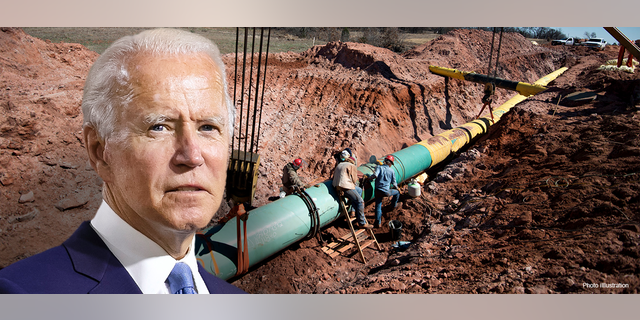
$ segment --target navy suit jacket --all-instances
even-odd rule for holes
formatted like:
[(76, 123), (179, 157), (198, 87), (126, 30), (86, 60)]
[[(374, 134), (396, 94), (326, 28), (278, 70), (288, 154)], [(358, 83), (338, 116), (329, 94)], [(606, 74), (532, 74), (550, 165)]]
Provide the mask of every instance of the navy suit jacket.
[[(45, 293), (60, 294), (73, 294), (142, 293), (137, 285), (120, 262), (112, 253), (87, 221), (82, 223), (72, 236), (61, 245), (8, 266), (0, 271), (0, 293), (28, 293), (41, 294)], [(246, 293), (240, 289), (208, 273), (202, 266), (198, 265), (200, 273), (210, 293), (217, 294)]]

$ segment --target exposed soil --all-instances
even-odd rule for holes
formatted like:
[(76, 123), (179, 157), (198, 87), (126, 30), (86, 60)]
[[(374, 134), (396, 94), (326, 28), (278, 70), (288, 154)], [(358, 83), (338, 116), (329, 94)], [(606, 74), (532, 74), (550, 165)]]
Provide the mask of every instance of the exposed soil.
[[(563, 65), (571, 68), (548, 86), (552, 88), (518, 105), (477, 142), (453, 161), (431, 171), (420, 198), (402, 197), (398, 209), (384, 208), (384, 221), (401, 220), (406, 247), (394, 248), (387, 224), (375, 231), (384, 251), (365, 249), (367, 264), (362, 264), (354, 250), (333, 260), (321, 251), (318, 239), (297, 242), (232, 283), (250, 293), (637, 293), (640, 286), (639, 271), (640, 213), (640, 113), (640, 75), (596, 69), (607, 60), (617, 57), (616, 45), (599, 52), (580, 47), (535, 46), (518, 34), (505, 34), (501, 48), (499, 77), (530, 83)], [(491, 32), (455, 30), (402, 55), (368, 45), (337, 42), (315, 47), (301, 54), (289, 52), (270, 55), (259, 153), (261, 157), (260, 176), (254, 206), (266, 204), (278, 193), (282, 165), (301, 155), (309, 164), (301, 173), (308, 182), (329, 179), (334, 164), (331, 155), (345, 146), (353, 148), (359, 160), (387, 154), (474, 119), (481, 105), (482, 85), (438, 77), (428, 72), (429, 64), (486, 74), (491, 42)], [(98, 55), (77, 44), (49, 43), (28, 36), (19, 29), (2, 29), (0, 33), (0, 252), (0, 267), (62, 243), (83, 220), (91, 219), (101, 199), (101, 181), (88, 165), (82, 144), (80, 104), (85, 73)], [(347, 232), (344, 221), (337, 221), (321, 232), (328, 241)], [(563, 98), (576, 91), (594, 92), (597, 98), (579, 105)], [(588, 288), (584, 284), (626, 284), (625, 288)], [(498, 89), (497, 104), (505, 101), (515, 93)], [(367, 217), (372, 221), (373, 204), (366, 206)], [(232, 71), (233, 56), (223, 58)]]

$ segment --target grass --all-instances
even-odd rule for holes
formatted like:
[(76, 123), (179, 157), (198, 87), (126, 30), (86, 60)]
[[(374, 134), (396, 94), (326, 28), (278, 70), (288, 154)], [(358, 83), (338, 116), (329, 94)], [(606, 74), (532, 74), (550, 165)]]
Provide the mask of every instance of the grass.
[(417, 34), (411, 33), (407, 33), (403, 35), (404, 37), (404, 43), (409, 47), (414, 47), (428, 42), (439, 37), (440, 35), (441, 34), (429, 33), (423, 33)]
[[(122, 27), (94, 28), (60, 27), (43, 27), (35, 28), (22, 28), (29, 35), (56, 43), (62, 42), (67, 43), (79, 43), (91, 50), (100, 54), (111, 44), (116, 40), (124, 36), (136, 34), (148, 28)], [(299, 38), (288, 32), (286, 28), (272, 29), (269, 52), (273, 53), (290, 51), (297, 52), (303, 52), (315, 45), (323, 45), (327, 42), (312, 38)], [(235, 53), (236, 33), (236, 28), (203, 28), (189, 27), (184, 29), (204, 36), (217, 44), (222, 54)], [(440, 36), (432, 33), (402, 33), (403, 40), (407, 47), (412, 47), (423, 44)], [(358, 31), (352, 31), (351, 36), (352, 41), (356, 41), (361, 35)], [(256, 51), (258, 50), (260, 29), (256, 29)], [(241, 44), (244, 36), (243, 27), (240, 31)], [(248, 35), (250, 39), (254, 29), (249, 29)], [(248, 44), (252, 44), (249, 39)], [(244, 50), (239, 47), (239, 51)]]
[[(79, 43), (91, 50), (101, 54), (106, 48), (116, 40), (124, 36), (136, 34), (148, 28), (115, 27), (105, 28), (92, 28), (53, 27), (49, 28), (22, 28), (26, 33), (32, 36), (45, 40), (49, 40), (55, 43), (63, 42), (68, 43)], [(284, 52), (288, 51), (299, 52), (305, 51), (314, 45), (321, 45), (327, 43), (310, 39), (302, 39), (291, 35), (282, 30), (276, 31), (272, 30), (269, 52)], [(199, 34), (215, 42), (218, 46), (222, 54), (231, 53), (235, 52), (236, 34), (236, 28), (181, 28), (190, 31)], [(258, 51), (260, 29), (256, 29), (256, 51)], [(240, 29), (241, 42), (244, 35), (243, 29)], [(248, 37), (251, 38), (253, 29), (249, 29)], [(250, 46), (251, 42), (249, 39), (248, 43)], [(242, 47), (238, 49), (242, 52)], [(263, 45), (266, 47), (266, 41)]]

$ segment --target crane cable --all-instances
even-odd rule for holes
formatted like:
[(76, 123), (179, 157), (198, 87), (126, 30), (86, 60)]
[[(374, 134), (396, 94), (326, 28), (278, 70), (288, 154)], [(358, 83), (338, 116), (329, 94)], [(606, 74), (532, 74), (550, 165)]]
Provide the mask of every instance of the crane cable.
[[(487, 105), (489, 108), (492, 122), (494, 120), (493, 115), (493, 111), (491, 107), (492, 100), (495, 93), (495, 83), (494, 83), (497, 73), (499, 65), (499, 61), (500, 53), (503, 31), (504, 27), (500, 27), (500, 34), (497, 52), (496, 57), (496, 61), (493, 72), (492, 80), (485, 84), (484, 91), (484, 95), (481, 100), (483, 104), (480, 112), (476, 118), (479, 118), (482, 113)], [(492, 68), (491, 66), (494, 48), (496, 30), (496, 26), (493, 29), (491, 46), (487, 71), (487, 76), (491, 77), (491, 72)]]
[[(496, 56), (496, 61), (495, 65), (493, 69), (493, 75), (491, 75), (492, 66), (491, 66), (494, 48), (495, 36), (496, 32), (496, 28), (494, 26), (492, 36), (492, 40), (490, 52), (489, 62), (487, 70), (487, 76), (491, 76), (496, 79), (499, 66), (499, 61), (503, 31), (503, 27), (500, 28), (500, 33), (498, 46)], [(495, 92), (495, 85), (493, 80), (485, 86), (485, 97), (482, 98), (483, 102), (490, 98)]]
[[(496, 57), (496, 63), (494, 67), (493, 77), (496, 78), (497, 74), (499, 63), (500, 52), (503, 33), (503, 27), (500, 28), (500, 33), (498, 47)], [(487, 75), (491, 77), (491, 70), (492, 70), (491, 66), (494, 48), (495, 36), (496, 32), (496, 28), (494, 26), (493, 30), (491, 47), (490, 52), (489, 62), (488, 64)]]

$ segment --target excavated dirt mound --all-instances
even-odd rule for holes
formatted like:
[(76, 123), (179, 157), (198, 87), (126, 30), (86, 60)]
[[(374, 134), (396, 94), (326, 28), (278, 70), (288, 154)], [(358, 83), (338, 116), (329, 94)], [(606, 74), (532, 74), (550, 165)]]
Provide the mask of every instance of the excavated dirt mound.
[[(353, 250), (333, 260), (322, 252), (317, 238), (298, 242), (232, 282), (250, 293), (439, 293), (504, 292), (547, 293), (554, 292), (617, 293), (638, 291), (639, 187), (637, 174), (640, 170), (639, 152), (638, 75), (596, 70), (605, 60), (617, 57), (615, 46), (599, 53), (585, 48), (535, 46), (518, 34), (505, 34), (501, 48), (499, 77), (530, 83), (563, 65), (572, 68), (550, 85), (551, 89), (528, 100), (509, 113), (472, 147), (446, 166), (432, 170), (420, 198), (402, 197), (398, 209), (383, 208), (385, 223), (392, 219), (403, 222), (402, 246), (394, 249), (388, 225), (375, 231), (384, 251), (364, 250), (368, 263), (363, 265)], [(380, 157), (473, 119), (479, 110), (483, 85), (443, 79), (428, 72), (429, 64), (486, 73), (492, 33), (480, 31), (455, 30), (402, 55), (368, 45), (337, 42), (315, 47), (301, 54), (288, 52), (270, 55), (260, 141), (260, 175), (254, 206), (264, 205), (279, 192), (281, 167), (298, 155), (308, 162), (301, 175), (308, 181), (321, 181), (330, 178), (333, 165), (332, 153), (350, 146), (362, 163), (372, 155)], [(92, 217), (100, 201), (101, 181), (87, 164), (80, 134), (80, 103), (85, 73), (98, 55), (77, 44), (52, 44), (30, 37), (18, 29), (1, 29), (0, 36), (0, 184), (0, 267), (62, 243), (81, 222)], [(344, 221), (337, 221), (321, 232), (325, 241), (346, 234)], [(597, 99), (577, 105), (564, 98), (577, 91), (594, 93)], [(587, 288), (582, 284), (622, 283), (626, 288)], [(514, 93), (498, 89), (497, 103), (505, 102)], [(225, 64), (233, 67), (234, 57), (225, 56)], [(372, 220), (372, 204), (366, 207), (367, 217)]]
[(80, 222), (92, 218), (101, 199), (100, 188), (102, 183), (88, 163), (86, 153), (83, 149), (81, 132), (82, 118), (80, 107), (84, 80), (91, 65), (98, 55), (79, 44), (51, 43), (28, 36), (20, 29), (0, 28), (0, 204), (0, 266), (4, 266), (61, 243), (76, 229)]

